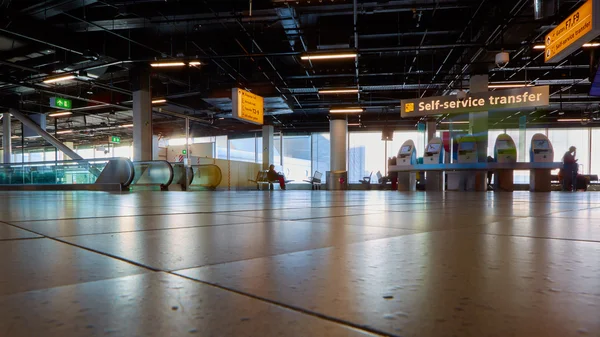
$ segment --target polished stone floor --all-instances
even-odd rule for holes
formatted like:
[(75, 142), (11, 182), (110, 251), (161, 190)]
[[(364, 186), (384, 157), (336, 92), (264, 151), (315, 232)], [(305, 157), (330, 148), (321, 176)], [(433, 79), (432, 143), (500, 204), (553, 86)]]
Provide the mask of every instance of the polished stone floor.
[(526, 192), (504, 193), (402, 193), (387, 191), (328, 192), (324, 191), (250, 191), (246, 192), (144, 192), (125, 194), (94, 192), (0, 192), (0, 336), (265, 336), (562, 336), (600, 336), (600, 192), (531, 194)]

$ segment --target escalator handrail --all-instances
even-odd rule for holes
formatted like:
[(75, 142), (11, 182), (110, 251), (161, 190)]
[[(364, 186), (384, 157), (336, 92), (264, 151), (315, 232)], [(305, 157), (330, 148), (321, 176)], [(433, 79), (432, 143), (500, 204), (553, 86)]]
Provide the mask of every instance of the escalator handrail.
[(135, 178), (135, 169), (132, 161), (126, 158), (119, 158), (115, 160), (125, 160), (129, 169), (129, 176), (128, 180), (124, 183), (122, 183), (122, 187), (124, 188), (128, 188), (131, 184), (132, 183), (134, 178)]
[(85, 159), (77, 160), (73, 159), (69, 160), (53, 161), (31, 162), (25, 162), (19, 163), (15, 162), (13, 163), (0, 163), (0, 167), (7, 167), (20, 166), (24, 167), (31, 166), (42, 166), (40, 165), (49, 166), (57, 166), (61, 164), (70, 163), (82, 163), (80, 162), (89, 163), (101, 163), (108, 162), (112, 160), (119, 160), (128, 159), (124, 157), (113, 157), (111, 158), (107, 158)]

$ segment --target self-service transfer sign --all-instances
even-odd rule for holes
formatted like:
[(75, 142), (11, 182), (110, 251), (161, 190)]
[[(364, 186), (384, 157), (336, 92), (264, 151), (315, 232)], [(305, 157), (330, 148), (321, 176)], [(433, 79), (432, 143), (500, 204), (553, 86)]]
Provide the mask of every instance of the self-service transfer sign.
[(234, 118), (256, 124), (262, 125), (264, 122), (264, 101), (262, 97), (254, 94), (242, 89), (234, 88), (232, 91), (232, 114)]
[(459, 100), (456, 95), (446, 96), (430, 97), (419, 99), (401, 100), (401, 117), (405, 118), (432, 115), (475, 112), (492, 111), (498, 111), (503, 110), (545, 106), (549, 105), (549, 86), (540, 86), (536, 87), (530, 87), (474, 93), (470, 94), (463, 100)]
[(560, 61), (591, 40), (600, 35), (600, 0), (588, 0), (572, 14), (562, 22), (545, 37), (545, 62), (550, 63), (555, 63)]

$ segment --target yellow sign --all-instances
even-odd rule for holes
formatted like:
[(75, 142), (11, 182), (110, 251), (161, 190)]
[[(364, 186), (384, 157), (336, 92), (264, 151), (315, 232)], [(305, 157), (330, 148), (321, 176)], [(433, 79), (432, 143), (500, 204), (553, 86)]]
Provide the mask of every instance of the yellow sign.
[(262, 97), (242, 89), (234, 88), (232, 91), (232, 113), (234, 118), (252, 123), (261, 125), (264, 124), (264, 100)]
[(405, 113), (410, 113), (414, 111), (415, 110), (414, 103), (406, 103), (405, 108)]
[(598, 18), (594, 18), (600, 14), (600, 0), (589, 0), (562, 22), (545, 37), (545, 62), (551, 63), (555, 63), (560, 61), (600, 34), (598, 24)]

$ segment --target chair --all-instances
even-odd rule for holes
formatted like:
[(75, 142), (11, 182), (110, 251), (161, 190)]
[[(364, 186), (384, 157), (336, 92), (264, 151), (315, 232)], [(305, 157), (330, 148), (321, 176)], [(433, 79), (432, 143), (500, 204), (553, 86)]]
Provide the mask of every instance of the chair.
[(316, 170), (313, 176), (310, 180), (302, 180), (305, 182), (311, 183), (311, 189), (314, 190), (320, 190), (321, 188), (321, 183), (322, 173)]
[(372, 172), (373, 174), (372, 170), (370, 174), (368, 177), (363, 177), (363, 179), (358, 181), (361, 183), (362, 184), (370, 185), (371, 183)]

